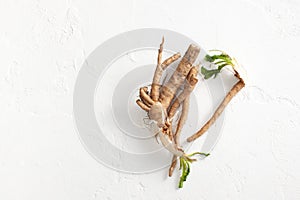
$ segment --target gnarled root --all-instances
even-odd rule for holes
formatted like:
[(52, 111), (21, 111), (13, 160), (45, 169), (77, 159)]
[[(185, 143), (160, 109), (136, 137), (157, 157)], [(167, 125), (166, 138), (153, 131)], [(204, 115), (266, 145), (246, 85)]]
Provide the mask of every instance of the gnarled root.
[(159, 96), (160, 82), (161, 77), (164, 70), (172, 63), (182, 56), (179, 54), (181, 53), (177, 53), (172, 56), (168, 58), (162, 63), (161, 62), (163, 47), (164, 42), (164, 38), (162, 38), (162, 41), (159, 48), (158, 53), (157, 66), (154, 74), (152, 83), (151, 88), (150, 96), (153, 100), (154, 101), (158, 101)]
[(199, 54), (200, 50), (198, 46), (191, 44), (183, 57), (180, 62), (176, 70), (167, 82), (161, 89), (160, 93), (159, 100), (165, 108), (169, 107), (179, 88), (183, 85), (186, 78), (192, 66)]
[(189, 72), (186, 79), (186, 83), (184, 87), (184, 89), (178, 97), (177, 97), (172, 105), (169, 110), (168, 114), (169, 118), (173, 118), (177, 109), (178, 109), (180, 105), (191, 93), (198, 81), (197, 76), (198, 70), (198, 66), (196, 67), (192, 67)]

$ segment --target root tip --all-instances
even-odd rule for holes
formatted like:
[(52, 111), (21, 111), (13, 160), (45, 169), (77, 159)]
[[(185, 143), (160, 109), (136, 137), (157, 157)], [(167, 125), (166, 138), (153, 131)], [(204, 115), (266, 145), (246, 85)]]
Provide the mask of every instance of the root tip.
[(187, 137), (187, 142), (192, 142), (194, 139), (190, 137), (188, 139)]

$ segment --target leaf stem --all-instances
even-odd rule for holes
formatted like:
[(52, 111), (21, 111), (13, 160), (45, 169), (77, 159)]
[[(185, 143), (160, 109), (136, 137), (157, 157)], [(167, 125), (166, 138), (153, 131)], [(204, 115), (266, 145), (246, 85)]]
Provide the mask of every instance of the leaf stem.
[(183, 186), (183, 181), (184, 183), (187, 179), (188, 174), (189, 176), (190, 170), (190, 165), (193, 161), (197, 160), (195, 159), (190, 158), (195, 155), (201, 155), (208, 156), (209, 154), (210, 153), (195, 152), (194, 153), (182, 156), (178, 159), (180, 159), (180, 168), (178, 169), (182, 170), (181, 175), (178, 186), (180, 188), (184, 187)]

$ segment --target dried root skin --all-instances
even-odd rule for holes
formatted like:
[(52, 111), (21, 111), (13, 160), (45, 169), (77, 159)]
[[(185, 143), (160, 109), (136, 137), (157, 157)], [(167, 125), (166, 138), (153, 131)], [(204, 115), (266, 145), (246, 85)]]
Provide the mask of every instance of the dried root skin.
[(184, 87), (184, 89), (179, 96), (178, 96), (170, 107), (168, 114), (168, 117), (171, 118), (175, 115), (176, 110), (178, 109), (180, 105), (191, 93), (198, 81), (197, 76), (198, 71), (198, 67), (192, 67), (190, 70), (190, 71), (186, 78), (186, 83)]
[(154, 74), (151, 88), (150, 97), (155, 101), (157, 101), (159, 96), (159, 87), (160, 89), (159, 82), (162, 75), (162, 71), (163, 71), (161, 67), (162, 51), (163, 51), (164, 37), (163, 37), (161, 42), (160, 47), (158, 50), (158, 54), (157, 63), (156, 69)]
[(173, 156), (170, 167), (169, 168), (169, 177), (171, 177), (177, 164), (177, 156), (173, 155)]
[(181, 57), (180, 53), (177, 53), (172, 56), (166, 59), (162, 64), (157, 66), (153, 79), (151, 87), (152, 88), (150, 96), (154, 101), (158, 101), (159, 95), (159, 91), (161, 86), (160, 81), (161, 78), (164, 70), (172, 63), (174, 62)]
[(165, 60), (161, 65), (162, 70), (165, 70), (169, 65), (177, 60), (181, 57), (181, 54), (179, 53), (177, 53), (173, 55)]
[[(148, 88), (147, 87), (143, 87), (141, 88), (140, 89), (139, 93), (140, 99), (141, 101), (150, 108), (151, 107), (151, 103), (148, 102), (141, 96), (148, 95)], [(144, 90), (143, 94), (141, 94), (141, 90)]]
[(164, 126), (166, 127), (161, 128), (161, 130), (158, 135), (163, 146), (170, 152), (174, 155), (180, 157), (184, 155), (184, 151), (182, 149), (178, 148), (177, 147), (174, 143), (174, 141), (172, 133), (172, 126), (168, 127)]
[(189, 110), (189, 108), (190, 96), (188, 96), (183, 102), (182, 106), (182, 110), (181, 115), (176, 128), (176, 131), (174, 135), (174, 140), (176, 145), (179, 146), (180, 144), (180, 137), (181, 131), (187, 119), (188, 114)]
[(150, 107), (149, 107), (142, 102), (142, 101), (138, 99), (137, 101), (136, 99), (136, 102), (141, 108), (147, 112), (151, 111), (150, 110)]
[(198, 138), (207, 131), (210, 127), (216, 120), (221, 114), (223, 112), (225, 108), (232, 99), (245, 85), (244, 81), (241, 79), (236, 83), (228, 93), (213, 115), (206, 123), (198, 132), (191, 136), (186, 140), (189, 142), (191, 142)]
[(160, 128), (164, 127), (165, 123), (165, 121), (166, 115), (165, 110), (162, 106), (160, 102), (155, 102), (151, 107), (148, 113), (148, 115), (150, 119), (156, 121), (158, 127)]
[(191, 44), (183, 57), (175, 71), (169, 80), (162, 88), (160, 93), (159, 100), (165, 108), (168, 108), (178, 89), (184, 82), (184, 81), (197, 57), (199, 55), (200, 49), (198, 46)]
[(154, 103), (154, 102), (146, 92), (148, 90), (145, 90), (145, 86), (144, 88), (140, 88), (139, 93), (140, 97), (143, 102), (145, 102), (146, 105), (153, 105)]
[(181, 57), (180, 53), (177, 53), (168, 58), (161, 64), (157, 65), (153, 79), (151, 87), (151, 95), (150, 93), (151, 98), (155, 101), (158, 101), (159, 95), (159, 91), (161, 86), (160, 84), (160, 80), (162, 76), (163, 71), (172, 63), (174, 62)]

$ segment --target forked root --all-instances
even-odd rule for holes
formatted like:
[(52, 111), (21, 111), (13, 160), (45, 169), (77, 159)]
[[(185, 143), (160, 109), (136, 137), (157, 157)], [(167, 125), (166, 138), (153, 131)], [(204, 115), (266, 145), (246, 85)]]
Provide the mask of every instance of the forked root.
[(165, 108), (169, 108), (169, 107), (175, 96), (179, 88), (183, 85), (190, 70), (193, 66), (193, 64), (196, 60), (199, 54), (200, 50), (198, 46), (191, 44), (188, 48), (186, 52), (181, 60), (178, 65), (176, 69), (172, 75), (169, 79), (161, 88), (159, 96), (159, 99), (158, 99)]
[(138, 99), (139, 100), (136, 100), (137, 105), (138, 105), (144, 110), (147, 112), (151, 111), (150, 110), (150, 107), (149, 107), (142, 102), (142, 101)]
[(175, 115), (176, 111), (179, 107), (182, 102), (188, 97), (189, 97), (191, 93), (198, 81), (197, 76), (198, 70), (198, 66), (194, 67), (192, 67), (188, 75), (187, 74), (186, 82), (184, 88), (184, 89), (181, 93), (175, 100), (171, 107), (170, 108), (168, 113), (168, 117), (171, 119)]
[(158, 56), (156, 69), (154, 74), (152, 83), (151, 88), (150, 96), (155, 102), (158, 101), (159, 96), (160, 84), (160, 80), (163, 72), (170, 64), (174, 62), (181, 57), (180, 53), (177, 53), (172, 56), (168, 58), (162, 63), (161, 62), (163, 47), (164, 42), (164, 38), (162, 38), (162, 42), (158, 51)]
[(141, 88), (140, 87), (139, 94), (141, 99), (144, 103), (145, 104), (150, 106), (154, 104), (154, 102), (147, 93), (146, 94), (147, 88), (145, 87)]

